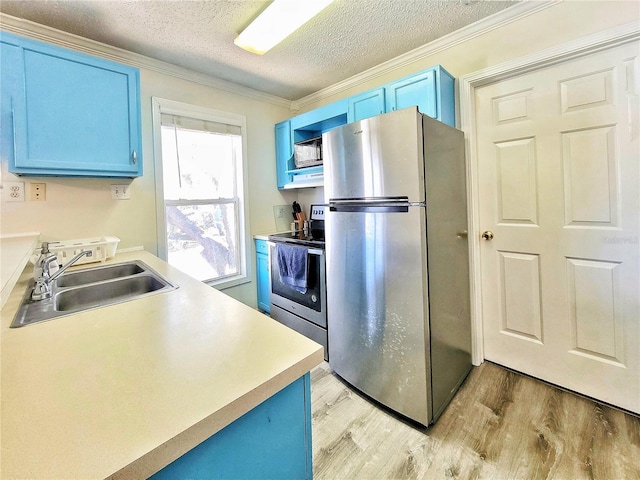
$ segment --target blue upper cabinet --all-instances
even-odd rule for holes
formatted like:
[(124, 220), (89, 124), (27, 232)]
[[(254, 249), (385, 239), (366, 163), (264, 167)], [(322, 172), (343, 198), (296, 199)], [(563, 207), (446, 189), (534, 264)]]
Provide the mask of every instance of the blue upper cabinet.
[(3, 161), (8, 158), (10, 162), (13, 160), (15, 148), (14, 143), (15, 126), (13, 122), (14, 113), (14, 104), (22, 100), (22, 97), (18, 94), (22, 86), (22, 79), (21, 72), (12, 67), (21, 59), (22, 52), (20, 48), (10, 45), (4, 43), (0, 43), (0, 153), (0, 157)]
[(449, 125), (455, 127), (455, 108), (454, 79), (442, 66), (438, 65), (381, 86), (302, 114), (275, 125), (276, 145), (277, 179), (279, 189), (298, 188), (323, 185), (323, 165), (295, 169), (294, 157), (294, 143), (314, 138), (335, 127), (395, 110), (416, 106), (420, 112)]
[(276, 155), (277, 185), (279, 189), (283, 189), (290, 180), (290, 177), (287, 173), (288, 169), (293, 168), (293, 143), (291, 133), (291, 122), (289, 120), (276, 124), (275, 127)]
[(364, 92), (349, 98), (349, 122), (357, 121), (380, 114), (413, 106), (417, 106), (420, 112), (455, 127), (454, 78), (439, 65), (431, 68), (387, 84), (379, 88)]
[(347, 123), (347, 98), (302, 114), (275, 125), (277, 182), (279, 189), (304, 188), (308, 187), (323, 186), (323, 165), (295, 168), (294, 153), (294, 143), (321, 136), (325, 132)]
[(349, 98), (348, 105), (348, 118), (350, 122), (357, 121), (384, 113), (385, 113), (385, 92), (384, 88), (379, 88), (373, 90), (367, 91)]
[[(133, 177), (142, 175), (139, 73), (137, 69), (20, 37), (3, 32), (0, 38), (2, 45), (2, 125), (10, 125), (14, 148), (7, 155), (10, 172), (20, 175), (48, 176)], [(2, 145), (7, 140), (3, 132)]]
[(408, 107), (417, 105), (420, 112), (434, 118), (438, 115), (435, 75), (434, 69), (394, 82), (386, 87), (385, 108), (387, 112), (393, 111)]

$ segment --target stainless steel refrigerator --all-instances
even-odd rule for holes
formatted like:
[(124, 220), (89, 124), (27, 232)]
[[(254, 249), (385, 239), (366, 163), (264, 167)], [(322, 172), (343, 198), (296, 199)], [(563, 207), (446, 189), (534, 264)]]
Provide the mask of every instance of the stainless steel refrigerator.
[(325, 195), (329, 205), (325, 218), (329, 365), (342, 378), (378, 402), (425, 426), (434, 422), (452, 398), (471, 368), (470, 313), (464, 144), (462, 132), (422, 114), (414, 107), (385, 114), (336, 128), (323, 135)]

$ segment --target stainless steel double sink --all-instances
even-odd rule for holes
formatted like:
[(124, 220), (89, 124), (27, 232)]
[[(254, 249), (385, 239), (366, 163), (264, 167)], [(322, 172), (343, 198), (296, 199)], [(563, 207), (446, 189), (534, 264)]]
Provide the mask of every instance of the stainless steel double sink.
[(87, 310), (98, 308), (176, 289), (179, 288), (141, 261), (132, 261), (110, 265), (88, 268), (64, 273), (52, 282), (52, 294), (50, 298), (35, 301), (30, 298), (35, 284), (31, 281), (10, 328), (16, 328)]

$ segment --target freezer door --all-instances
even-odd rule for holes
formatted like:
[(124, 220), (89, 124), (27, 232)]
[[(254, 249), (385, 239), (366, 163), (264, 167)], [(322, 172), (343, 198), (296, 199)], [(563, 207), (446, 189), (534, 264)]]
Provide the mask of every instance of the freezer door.
[(424, 201), (424, 176), (422, 115), (418, 112), (416, 106), (352, 123), (335, 129), (323, 134), (323, 144), (325, 199), (366, 198), (382, 197), (389, 198), (404, 196), (414, 203)]
[(379, 207), (357, 209), (353, 204), (349, 209), (338, 209), (326, 213), (327, 252), (327, 298), (330, 365), (336, 373), (360, 390), (390, 408), (424, 425), (428, 425), (431, 419), (428, 327), (425, 207), (408, 206), (390, 213)]

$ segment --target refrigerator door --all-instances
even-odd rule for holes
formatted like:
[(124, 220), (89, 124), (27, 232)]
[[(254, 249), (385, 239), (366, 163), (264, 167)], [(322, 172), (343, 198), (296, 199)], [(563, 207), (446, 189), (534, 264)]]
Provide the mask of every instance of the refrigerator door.
[(325, 196), (328, 200), (339, 199), (408, 197), (410, 202), (421, 202), (425, 200), (424, 180), (422, 115), (418, 112), (416, 106), (348, 124), (323, 134)]
[(425, 208), (400, 204), (397, 209), (390, 205), (358, 206), (355, 202), (349, 205), (336, 205), (326, 214), (327, 250), (327, 275), (329, 351), (330, 363), (335, 372), (357, 388), (386, 406), (424, 425), (428, 425), (432, 417), (428, 331)]

